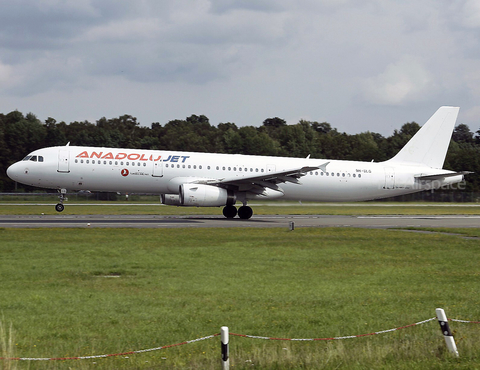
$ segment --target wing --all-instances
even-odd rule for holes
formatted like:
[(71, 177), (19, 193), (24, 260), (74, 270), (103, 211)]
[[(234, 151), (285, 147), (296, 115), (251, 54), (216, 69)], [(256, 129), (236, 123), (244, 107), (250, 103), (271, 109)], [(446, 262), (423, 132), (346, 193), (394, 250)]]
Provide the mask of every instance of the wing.
[(299, 178), (305, 176), (308, 172), (319, 169), (324, 172), (326, 172), (326, 166), (331, 162), (327, 162), (318, 166), (307, 166), (286, 170), (264, 173), (260, 175), (239, 177), (226, 178), (213, 180), (207, 180), (205, 184), (216, 186), (234, 189), (234, 190), (251, 192), (261, 194), (268, 188), (277, 191), (283, 192), (281, 188), (277, 185), (283, 183), (289, 183), (300, 184)]

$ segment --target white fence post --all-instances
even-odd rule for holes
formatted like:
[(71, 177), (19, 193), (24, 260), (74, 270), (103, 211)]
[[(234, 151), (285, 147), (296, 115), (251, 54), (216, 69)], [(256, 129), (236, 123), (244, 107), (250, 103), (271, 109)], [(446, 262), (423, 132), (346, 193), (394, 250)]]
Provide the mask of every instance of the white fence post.
[(449, 327), (447, 318), (445, 312), (442, 308), (437, 308), (436, 311), (436, 315), (439, 322), (442, 333), (444, 336), (446, 343), (447, 347), (451, 353), (452, 353), (457, 357), (459, 357), (459, 355), (453, 335)]
[(222, 364), (222, 370), (229, 370), (229, 331), (228, 327), (224, 326), (222, 327), (221, 328), (221, 344)]

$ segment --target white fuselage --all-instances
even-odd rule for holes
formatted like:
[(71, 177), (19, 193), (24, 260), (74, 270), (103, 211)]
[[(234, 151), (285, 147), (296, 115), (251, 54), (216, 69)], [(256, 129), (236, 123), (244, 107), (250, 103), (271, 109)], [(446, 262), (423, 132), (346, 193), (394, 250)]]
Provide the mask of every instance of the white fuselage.
[[(23, 160), (13, 164), (8, 170), (8, 176), (17, 182), (43, 188), (113, 192), (175, 194), (179, 194), (179, 186), (183, 184), (228, 179), (240, 179), (306, 166), (313, 167), (328, 163), (325, 168), (307, 172), (297, 183), (287, 182), (279, 184), (280, 191), (266, 191), (246, 199), (272, 199), (279, 198), (289, 200), (318, 201), (358, 201), (382, 198), (411, 193), (452, 184), (464, 180), (462, 175), (452, 176), (433, 182), (418, 181), (417, 177), (443, 173), (451, 175), (452, 171), (434, 169), (421, 165), (384, 162), (379, 163), (350, 161), (222, 154), (168, 151), (65, 146), (40, 149), (33, 152)], [(238, 192), (243, 191), (239, 186)]]

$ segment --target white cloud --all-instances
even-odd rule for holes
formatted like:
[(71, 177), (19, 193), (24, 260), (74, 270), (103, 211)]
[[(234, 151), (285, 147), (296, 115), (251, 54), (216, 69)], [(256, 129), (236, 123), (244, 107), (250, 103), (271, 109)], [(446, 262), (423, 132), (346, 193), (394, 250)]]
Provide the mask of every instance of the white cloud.
[(12, 74), (13, 69), (10, 65), (4, 64), (0, 61), (0, 82), (3, 86), (7, 85), (7, 86), (11, 84), (12, 82), (13, 72)]
[(471, 28), (476, 28), (480, 27), (480, 2), (477, 0), (466, 0), (461, 11), (462, 23), (465, 26)]
[[(362, 2), (350, 0), (163, 0), (24, 0), (12, 1), (0, 0), (2, 7), (0, 14), (0, 93), (4, 109), (22, 107), (39, 115), (48, 110), (49, 116), (68, 121), (71, 113), (83, 111), (87, 117), (129, 113), (137, 115), (140, 121), (146, 123), (184, 117), (192, 113), (209, 115), (213, 124), (221, 120), (247, 124), (260, 124), (266, 117), (279, 116), (291, 122), (299, 117), (331, 122), (334, 127), (351, 132), (383, 130), (382, 124), (393, 116), (410, 121), (429, 116), (439, 105), (453, 104), (472, 109), (480, 99), (478, 28), (480, 24), (480, 6), (478, 0), (465, 0), (452, 4), (449, 0), (402, 1), (366, 0)], [(358, 114), (364, 115), (365, 126), (359, 122)], [(108, 112), (102, 113), (102, 107), (108, 107)]]
[(398, 61), (387, 66), (384, 72), (372, 78), (367, 79), (364, 84), (364, 98), (370, 103), (384, 105), (401, 105), (421, 100), (425, 100), (434, 92), (433, 85), (434, 85), (432, 75), (418, 58), (407, 56), (402, 58)]
[(99, 43), (104, 43), (119, 42), (123, 44), (142, 41), (144, 42), (157, 38), (161, 28), (159, 19), (153, 18), (139, 18), (137, 19), (129, 19), (115, 20), (106, 24), (100, 24), (90, 28), (73, 42), (88, 43), (92, 42)]

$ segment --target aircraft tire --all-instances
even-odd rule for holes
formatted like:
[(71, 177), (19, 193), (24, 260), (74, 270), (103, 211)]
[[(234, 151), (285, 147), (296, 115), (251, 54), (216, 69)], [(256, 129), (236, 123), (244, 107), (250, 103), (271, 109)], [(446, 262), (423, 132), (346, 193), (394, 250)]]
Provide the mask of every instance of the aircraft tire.
[(252, 217), (253, 213), (253, 211), (251, 207), (247, 206), (241, 206), (238, 210), (238, 214), (241, 219), (248, 219)]
[(225, 217), (230, 219), (235, 217), (237, 214), (237, 209), (236, 207), (232, 205), (228, 205), (223, 208), (223, 214)]
[(60, 203), (58, 203), (57, 205), (56, 203), (55, 210), (58, 212), (62, 212), (64, 209), (64, 205)]

